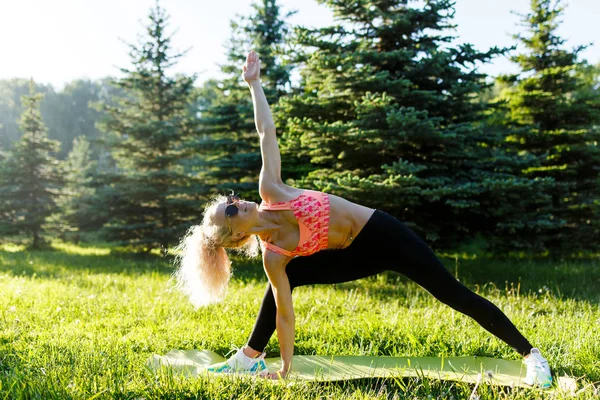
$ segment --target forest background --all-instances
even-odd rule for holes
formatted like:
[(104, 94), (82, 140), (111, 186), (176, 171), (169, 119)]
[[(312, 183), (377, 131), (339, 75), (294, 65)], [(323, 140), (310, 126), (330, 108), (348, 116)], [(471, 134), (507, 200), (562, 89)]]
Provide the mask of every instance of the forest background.
[[(29, 243), (34, 248), (43, 247), (52, 236), (77, 241), (89, 234), (135, 251), (169, 250), (201, 216), (202, 204), (214, 194), (233, 190), (249, 200), (258, 201), (256, 186), (261, 157), (254, 128), (251, 99), (238, 74), (246, 52), (253, 47), (263, 61), (263, 83), (275, 116), (282, 155), (284, 179), (290, 184), (329, 192), (398, 216), (436, 249), (505, 255), (515, 252), (556, 256), (595, 254), (600, 230), (600, 155), (598, 146), (600, 111), (599, 66), (580, 57), (591, 42), (570, 48), (558, 32), (567, 5), (561, 1), (531, 0), (529, 12), (519, 16), (522, 25), (514, 27), (513, 47), (477, 49), (469, 43), (456, 43), (453, 1), (320, 1), (334, 15), (333, 24), (318, 29), (288, 24), (293, 13), (284, 12), (275, 0), (254, 2), (251, 13), (233, 18), (219, 77), (196, 84), (197, 76), (169, 72), (186, 54), (173, 48), (171, 40), (176, 27), (169, 25), (168, 11), (156, 2), (142, 22), (137, 43), (128, 44), (130, 65), (123, 65), (117, 78), (69, 81), (60, 90), (32, 79), (0, 80), (0, 230), (3, 240)], [(492, 77), (480, 71), (498, 57), (508, 57), (518, 70)]]

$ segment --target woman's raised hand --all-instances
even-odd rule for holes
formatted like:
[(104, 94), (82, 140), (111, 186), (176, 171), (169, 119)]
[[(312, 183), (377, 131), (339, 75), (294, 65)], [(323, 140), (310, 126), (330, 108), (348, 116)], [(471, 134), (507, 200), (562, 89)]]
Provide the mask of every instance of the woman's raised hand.
[(245, 64), (243, 66), (242, 78), (248, 83), (252, 81), (260, 79), (260, 62), (259, 58), (257, 54), (253, 49), (248, 53)]

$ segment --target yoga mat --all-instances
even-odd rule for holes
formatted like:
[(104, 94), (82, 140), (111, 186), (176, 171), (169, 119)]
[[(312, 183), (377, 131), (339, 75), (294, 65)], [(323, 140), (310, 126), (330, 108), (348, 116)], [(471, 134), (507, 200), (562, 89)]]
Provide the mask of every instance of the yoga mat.
[[(288, 379), (315, 381), (333, 381), (366, 378), (403, 377), (422, 377), (471, 383), (486, 383), (496, 385), (529, 387), (522, 382), (527, 370), (520, 361), (508, 361), (494, 358), (465, 356), (459, 357), (413, 357), (333, 356), (297, 355), (293, 357), (292, 372)], [(171, 368), (173, 372), (192, 377), (210, 373), (204, 370), (207, 366), (226, 361), (223, 357), (209, 350), (173, 350), (163, 356), (152, 355), (147, 362), (149, 368), (156, 371), (163, 367)], [(280, 358), (265, 359), (269, 371), (279, 371), (281, 364)]]

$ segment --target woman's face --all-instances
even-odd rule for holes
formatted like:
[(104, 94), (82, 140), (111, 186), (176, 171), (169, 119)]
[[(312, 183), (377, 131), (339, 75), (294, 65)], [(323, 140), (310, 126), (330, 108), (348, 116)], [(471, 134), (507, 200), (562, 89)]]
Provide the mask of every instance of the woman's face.
[(256, 203), (242, 200), (236, 197), (229, 196), (228, 200), (220, 205), (216, 212), (223, 216), (223, 220), (229, 231), (235, 237), (237, 233), (242, 232), (247, 233), (253, 227), (258, 216), (258, 206)]

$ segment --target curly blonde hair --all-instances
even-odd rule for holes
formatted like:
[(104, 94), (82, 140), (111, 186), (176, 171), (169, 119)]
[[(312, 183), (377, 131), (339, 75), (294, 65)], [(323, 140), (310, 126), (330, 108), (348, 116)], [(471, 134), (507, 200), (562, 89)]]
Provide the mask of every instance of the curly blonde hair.
[(232, 240), (228, 227), (214, 223), (218, 206), (226, 201), (226, 197), (218, 194), (207, 204), (201, 224), (191, 227), (176, 248), (177, 255), (176, 260), (177, 269), (174, 273), (177, 288), (187, 295), (194, 306), (199, 307), (223, 300), (231, 275), (231, 262), (224, 248), (231, 248), (251, 257), (257, 256), (259, 252), (259, 243), (255, 235), (249, 235), (237, 241)]

